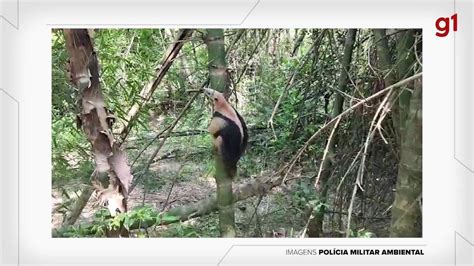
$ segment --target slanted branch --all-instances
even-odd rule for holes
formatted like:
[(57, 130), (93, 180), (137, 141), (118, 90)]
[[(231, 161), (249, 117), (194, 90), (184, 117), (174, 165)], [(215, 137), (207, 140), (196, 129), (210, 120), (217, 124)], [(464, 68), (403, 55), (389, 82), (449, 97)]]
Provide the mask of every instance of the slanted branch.
[[(145, 229), (150, 227), (169, 224), (178, 222), (182, 222), (190, 219), (205, 216), (218, 210), (216, 194), (197, 202), (182, 206), (172, 208), (160, 214), (156, 217), (148, 218), (144, 220), (137, 221), (129, 226), (129, 230)], [(235, 188), (233, 194), (233, 202), (235, 203), (252, 197), (258, 195), (265, 195), (273, 188), (281, 184), (281, 177), (276, 177), (274, 178), (267, 178), (255, 179), (249, 182), (240, 185)], [(81, 225), (81, 229), (88, 235), (93, 235), (97, 233), (97, 226), (93, 226), (92, 224), (87, 224), (85, 225)], [(60, 230), (56, 230), (52, 234), (57, 237), (64, 237), (66, 236), (61, 234)], [(163, 217), (168, 217), (173, 215), (177, 219), (160, 219)]]
[(126, 123), (120, 130), (120, 136), (121, 138), (120, 143), (123, 143), (129, 134), (131, 129), (135, 123), (139, 115), (141, 110), (150, 100), (154, 92), (163, 79), (181, 50), (186, 40), (187, 40), (192, 36), (193, 30), (189, 29), (184, 29), (179, 32), (176, 40), (169, 46), (167, 51), (164, 57), (161, 62), (160, 67), (156, 70), (155, 74), (155, 78), (146, 84), (143, 88), (139, 94), (142, 100), (134, 103), (127, 113), (126, 119)]

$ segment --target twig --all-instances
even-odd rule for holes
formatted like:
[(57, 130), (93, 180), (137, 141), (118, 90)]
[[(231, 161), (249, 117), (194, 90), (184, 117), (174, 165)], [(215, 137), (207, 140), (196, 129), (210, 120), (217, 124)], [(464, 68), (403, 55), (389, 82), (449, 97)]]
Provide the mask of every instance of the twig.
[(248, 67), (250, 62), (255, 54), (257, 50), (260, 46), (261, 42), (263, 41), (266, 36), (267, 31), (263, 31), (262, 37), (260, 39), (251, 52), (250, 55), (247, 60), (242, 71), (241, 72), (237, 80), (234, 85), (237, 85), (240, 81), (242, 77), (245, 73)]
[(356, 181), (354, 184), (354, 188), (352, 194), (350, 203), (348, 211), (347, 223), (346, 232), (346, 237), (350, 237), (350, 228), (352, 213), (353, 209), (353, 205), (354, 203), (357, 190), (358, 186)]
[[(171, 196), (173, 189), (178, 179), (185, 164), (181, 164), (174, 178), (168, 193), (167, 196), (166, 200), (163, 205), (161, 211), (163, 213), (169, 203), (169, 200)], [(183, 156), (184, 160), (185, 161), (186, 161), (191, 152), (191, 145), (192, 141), (193, 140), (189, 141), (187, 146), (185, 150), (187, 151), (185, 155)]]
[(416, 36), (416, 40), (413, 45), (414, 45), (414, 51), (415, 57), (421, 68), (423, 65), (420, 58), (418, 57), (417, 48), (417, 44), (419, 40), (418, 36)]
[(135, 179), (135, 183), (130, 186), (129, 193), (133, 190), (138, 183), (139, 179), (141, 179), (144, 175), (148, 173), (150, 165), (152, 164), (154, 159), (163, 146), (165, 142), (171, 133), (171, 132), (189, 108), (194, 100), (195, 100), (200, 93), (195, 93), (193, 96), (187, 103), (179, 115), (175, 120), (169, 127), (162, 140), (148, 161), (144, 169), (144, 171), (141, 175), (136, 178)]
[(335, 132), (342, 117), (339, 117), (336, 121), (334, 126), (331, 132), (326, 145), (320, 165), (319, 169), (314, 186), (316, 187), (320, 178), (320, 176), (322, 172), (325, 160), (330, 147), (332, 145), (333, 141), (333, 137)]
[(324, 32), (322, 32), (318, 37), (318, 39), (314, 41), (313, 45), (311, 47), (303, 57), (303, 59), (299, 65), (293, 72), (289, 79), (288, 80), (286, 85), (279, 97), (274, 107), (271, 115), (267, 123), (268, 126), (270, 126), (273, 132), (275, 139), (277, 139), (274, 127), (273, 121), (280, 104), (283, 98), (287, 93), (289, 89), (293, 86), (294, 80), (296, 76), (298, 73), (306, 63), (310, 55), (316, 47), (316, 46), (319, 42), (319, 39), (322, 38)]
[(262, 200), (264, 196), (264, 194), (260, 194), (257, 202), (255, 206), (254, 205), (255, 209), (251, 217), (250, 218), (246, 227), (247, 231), (250, 227), (250, 225), (253, 219), (257, 214), (258, 217), (257, 211), (258, 213), (258, 208), (261, 203)]
[[(140, 111), (144, 105), (148, 103), (154, 92), (163, 79), (173, 63), (175, 59), (178, 55), (184, 43), (176, 43), (169, 47), (161, 63), (159, 68), (156, 70), (154, 79), (148, 82), (142, 89), (139, 95), (142, 99), (140, 102), (135, 102), (129, 110), (126, 117), (127, 122), (125, 126), (120, 129), (120, 139), (119, 146), (124, 142), (134, 124), (134, 123), (137, 118)], [(186, 40), (192, 36), (193, 30), (184, 29), (180, 31), (178, 39), (181, 40)]]
[(337, 188), (336, 191), (338, 192), (342, 184), (347, 176), (354, 166), (356, 161), (357, 161), (358, 157), (362, 154), (363, 148), (361, 148), (354, 159), (353, 160), (347, 170), (339, 183)]
[(305, 238), (306, 232), (309, 226), (310, 221), (314, 218), (314, 216), (311, 211), (310, 217), (308, 219), (302, 232), (300, 238)]
[(294, 79), (296, 75), (296, 70), (295, 70), (290, 77), (285, 87), (279, 97), (276, 104), (275, 105), (269, 120), (267, 124), (270, 126), (274, 135), (275, 139), (277, 139), (277, 137), (274, 129), (274, 125), (273, 121), (279, 106), (283, 97), (287, 92), (293, 83)]
[(367, 52), (367, 60), (368, 66), (372, 71), (372, 72), (376, 74), (378, 73), (378, 69), (377, 72), (372, 65), (371, 62), (370, 55), (371, 49), (370, 45), (368, 45)]
[[(362, 187), (363, 176), (365, 169), (365, 158), (367, 154), (369, 145), (375, 134), (377, 129), (382, 134), (380, 130), (381, 128), (381, 124), (386, 116), (402, 93), (404, 90), (400, 90), (396, 97), (391, 97), (391, 92), (389, 93), (379, 107), (375, 115), (370, 127), (368, 136), (364, 146), (364, 151), (361, 165), (363, 164), (362, 170), (359, 174), (357, 180), (358, 184), (362, 191), (364, 191)], [(378, 114), (377, 124), (376, 122), (375, 126), (373, 123), (377, 117)], [(388, 144), (387, 140), (381, 135), (382, 139)], [(379, 111), (382, 112), (378, 115)]]
[[(382, 220), (391, 219), (391, 217), (382, 217), (370, 216), (356, 215), (355, 217), (361, 218), (369, 220)], [(330, 213), (342, 215), (348, 215), (348, 213), (339, 211), (331, 210), (326, 210), (327, 213)]]
[(239, 41), (242, 36), (246, 31), (246, 29), (240, 29), (238, 34), (231, 44), (229, 46), (226, 51), (226, 58), (227, 58), (230, 52), (233, 48), (235, 44)]
[(374, 135), (376, 127), (375, 125), (380, 113), (385, 106), (390, 96), (392, 91), (389, 91), (379, 106), (372, 120), (371, 124), (369, 128), (369, 132), (366, 138), (366, 140), (364, 144), (364, 150), (362, 154), (361, 162), (359, 167), (358, 174), (356, 180), (357, 185), (359, 186), (362, 191), (364, 191), (362, 187), (362, 181), (365, 169), (365, 163), (369, 145)]
[(170, 125), (165, 128), (165, 129), (160, 132), (150, 141), (145, 146), (138, 154), (133, 161), (131, 165), (131, 169), (134, 166), (138, 159), (147, 148), (154, 142), (161, 137), (161, 135), (171, 127), (171, 125)]

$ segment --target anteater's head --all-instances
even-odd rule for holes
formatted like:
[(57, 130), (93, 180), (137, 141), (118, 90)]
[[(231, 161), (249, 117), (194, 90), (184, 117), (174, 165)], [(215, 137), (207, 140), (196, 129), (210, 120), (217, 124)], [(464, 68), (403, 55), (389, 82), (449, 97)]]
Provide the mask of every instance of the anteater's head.
[(228, 103), (223, 94), (215, 90), (208, 88), (204, 88), (202, 89), (206, 96), (210, 98), (213, 104), (214, 108), (214, 110), (219, 112), (227, 107), (229, 107), (229, 103)]

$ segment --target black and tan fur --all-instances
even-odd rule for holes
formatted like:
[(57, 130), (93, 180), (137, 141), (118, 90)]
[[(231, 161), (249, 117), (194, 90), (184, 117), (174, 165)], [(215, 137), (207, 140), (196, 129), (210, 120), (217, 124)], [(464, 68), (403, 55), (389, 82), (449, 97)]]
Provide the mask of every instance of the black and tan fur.
[(214, 146), (222, 160), (228, 173), (231, 178), (235, 176), (237, 167), (237, 163), (245, 151), (248, 140), (247, 128), (245, 122), (238, 112), (227, 102), (222, 93), (216, 91), (208, 88), (203, 88), (205, 94), (213, 101), (214, 113), (208, 130), (214, 139)]

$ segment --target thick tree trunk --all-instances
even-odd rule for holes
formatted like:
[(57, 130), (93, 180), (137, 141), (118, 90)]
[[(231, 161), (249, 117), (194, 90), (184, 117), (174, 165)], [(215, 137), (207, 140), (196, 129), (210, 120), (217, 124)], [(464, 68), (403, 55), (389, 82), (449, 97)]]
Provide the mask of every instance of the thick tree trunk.
[(395, 199), (392, 210), (390, 233), (391, 237), (422, 237), (421, 218), (422, 174), (422, 89), (421, 80), (416, 80), (413, 94), (411, 98), (406, 121), (406, 129), (404, 139), (401, 150), (401, 156), (397, 181)]
[[(232, 176), (229, 176), (220, 157), (215, 152), (215, 177), (217, 188), (217, 205), (219, 212), (219, 220), (220, 232), (222, 237), (236, 237), (235, 221), (235, 217), (233, 205)], [(223, 29), (209, 29), (205, 37), (205, 41), (207, 45), (208, 53), (209, 70), (210, 78), (210, 87), (215, 90), (223, 92), (227, 99), (230, 95), (228, 71), (226, 65)]]
[[(332, 159), (335, 152), (335, 147), (337, 144), (337, 128), (335, 132), (334, 138), (327, 140), (331, 142), (328, 145), (328, 152), (322, 163), (322, 171), (319, 180), (319, 185), (316, 183), (316, 193), (320, 199), (321, 203), (325, 204), (327, 200), (328, 184), (328, 180), (330, 176), (332, 168)], [(346, 34), (343, 60), (342, 61), (341, 74), (338, 81), (338, 90), (344, 92), (347, 90), (347, 85), (349, 81), (349, 77), (348, 73), (352, 59), (353, 48), (356, 35), (356, 29), (349, 29)], [(308, 237), (321, 237), (323, 232), (323, 222), (326, 209), (323, 204), (319, 211), (315, 213), (314, 218), (308, 223)], [(333, 103), (332, 119), (341, 114), (343, 109), (343, 97), (340, 93), (336, 93)]]
[(224, 38), (222, 29), (208, 29), (205, 37), (205, 41), (207, 45), (208, 53), (208, 61), (210, 80), (210, 87), (223, 93), (227, 99), (230, 95), (229, 76), (227, 71), (226, 60), (226, 54), (224, 44)]
[[(92, 182), (99, 191), (99, 198), (102, 203), (106, 203), (112, 216), (119, 212), (127, 212), (127, 204), (128, 190), (133, 176), (131, 175), (126, 156), (119, 148), (114, 139), (112, 132), (112, 124), (116, 120), (106, 107), (103, 95), (101, 91), (99, 77), (99, 66), (98, 61), (88, 30), (84, 29), (65, 29), (64, 32), (66, 42), (66, 46), (70, 59), (69, 69), (72, 83), (78, 88), (80, 95), (80, 112), (77, 116), (77, 123), (83, 130), (91, 145), (96, 165), (93, 175)], [(98, 178), (105, 177), (108, 179), (108, 187), (104, 188)], [(127, 232), (124, 234), (110, 235), (113, 236), (128, 236)]]
[[(167, 72), (168, 69), (170, 68), (183, 45), (185, 39), (189, 38), (192, 34), (193, 30), (182, 30), (179, 35), (178, 39), (170, 45), (162, 61), (162, 67), (157, 70), (155, 74), (155, 78), (149, 82), (142, 90), (140, 94), (142, 101), (135, 103), (130, 109), (127, 114), (127, 121), (119, 131), (120, 133), (121, 139), (119, 143), (121, 143), (125, 140), (134, 124), (135, 120), (138, 118), (139, 112), (142, 107), (150, 98), (153, 93), (160, 83)], [(80, 196), (75, 203), (70, 214), (66, 218), (64, 224), (67, 225), (73, 225), (76, 221), (82, 212), (82, 211), (93, 192), (92, 189), (87, 188), (82, 191)]]

